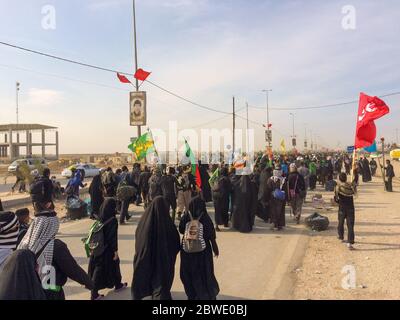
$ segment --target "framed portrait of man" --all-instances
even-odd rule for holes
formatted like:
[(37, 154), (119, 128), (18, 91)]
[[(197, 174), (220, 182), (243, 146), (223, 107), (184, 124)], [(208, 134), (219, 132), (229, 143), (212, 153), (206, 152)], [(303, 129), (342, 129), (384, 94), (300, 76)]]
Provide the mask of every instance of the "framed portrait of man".
[(139, 91), (137, 92), (131, 92), (130, 95), (130, 125), (133, 126), (141, 126), (146, 125), (146, 92), (143, 92)]

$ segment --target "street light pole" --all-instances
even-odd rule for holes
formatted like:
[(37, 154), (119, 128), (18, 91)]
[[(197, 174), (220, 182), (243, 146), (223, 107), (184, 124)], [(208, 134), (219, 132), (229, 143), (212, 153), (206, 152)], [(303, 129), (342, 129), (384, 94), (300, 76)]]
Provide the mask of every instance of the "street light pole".
[[(272, 89), (265, 89), (261, 91), (266, 93), (266, 107), (267, 119), (267, 123), (266, 128), (268, 133), (270, 129), (269, 112), (269, 92), (272, 92)], [(270, 150), (272, 143), (272, 135), (270, 140), (268, 137), (268, 147)]]
[[(135, 73), (138, 69), (138, 63), (137, 44), (136, 23), (136, 17), (135, 0), (133, 0), (133, 17), (134, 45), (134, 55), (135, 69)], [(136, 91), (139, 91), (139, 82), (137, 78), (135, 78), (136, 82), (135, 83)], [(138, 133), (138, 137), (142, 136), (141, 135), (141, 127), (139, 124), (137, 127)]]
[(292, 124), (292, 144), (294, 148), (295, 146), (294, 140), (295, 138), (294, 120), (294, 114), (292, 113), (289, 114), (292, 116), (292, 121), (293, 119)]
[(18, 126), (19, 123), (19, 97), (20, 83), (18, 82), (16, 82), (16, 122)]

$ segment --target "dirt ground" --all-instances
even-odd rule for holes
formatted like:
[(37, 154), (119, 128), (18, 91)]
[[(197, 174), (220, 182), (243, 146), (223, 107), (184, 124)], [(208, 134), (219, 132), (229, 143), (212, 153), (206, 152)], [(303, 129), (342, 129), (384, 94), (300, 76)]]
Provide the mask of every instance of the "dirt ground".
[[(400, 163), (394, 163), (396, 176), (394, 183), (394, 193), (388, 193), (383, 190), (383, 182), (381, 177), (374, 177), (373, 181), (365, 184), (361, 182), (358, 191), (358, 195), (355, 200), (356, 212), (355, 232), (356, 238), (355, 250), (351, 251), (337, 239), (337, 208), (328, 212), (322, 212), (330, 218), (330, 226), (328, 231), (319, 233), (311, 232), (309, 244), (304, 257), (302, 266), (293, 271), (297, 276), (292, 299), (400, 299), (400, 260), (399, 256), (400, 248), (400, 209)], [(355, 288), (347, 289), (342, 288), (342, 281), (350, 276), (345, 272), (351, 268), (346, 266), (353, 266), (355, 271)], [(324, 199), (332, 198), (332, 193), (324, 192)]]

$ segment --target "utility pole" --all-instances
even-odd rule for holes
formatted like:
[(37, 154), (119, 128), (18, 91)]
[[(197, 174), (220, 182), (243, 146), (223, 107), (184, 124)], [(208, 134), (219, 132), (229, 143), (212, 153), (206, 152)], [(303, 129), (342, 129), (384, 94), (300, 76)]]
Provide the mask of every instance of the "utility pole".
[(247, 129), (246, 134), (247, 140), (246, 145), (247, 153), (249, 153), (249, 107), (247, 102), (246, 103), (247, 122)]
[[(134, 38), (134, 51), (135, 69), (135, 73), (138, 69), (138, 63), (137, 44), (136, 25), (136, 17), (135, 0), (133, 0), (133, 20)], [(136, 91), (139, 91), (139, 83), (138, 79), (135, 78), (136, 82), (135, 83)], [(138, 137), (142, 136), (141, 135), (141, 127), (139, 124), (137, 127)]]
[(296, 147), (295, 135), (294, 122), (294, 114), (292, 113), (289, 114), (292, 116), (292, 143), (293, 147)]
[[(268, 133), (270, 130), (269, 112), (269, 92), (273, 91), (271, 90), (273, 89), (265, 89), (261, 91), (266, 93), (266, 105), (267, 121), (266, 128)], [(268, 142), (267, 146), (270, 151), (272, 144), (272, 134), (270, 138), (268, 134), (267, 136), (268, 138)]]
[(235, 149), (235, 115), (236, 117), (235, 110), (235, 98), (233, 95), (233, 114), (232, 112), (233, 118), (232, 135), (232, 151), (234, 155)]
[(306, 150), (308, 146), (307, 141), (307, 124), (303, 124), (305, 125), (305, 131), (304, 142), (304, 146), (305, 150)]
[(16, 122), (18, 126), (19, 123), (19, 97), (20, 83), (18, 82), (16, 82)]

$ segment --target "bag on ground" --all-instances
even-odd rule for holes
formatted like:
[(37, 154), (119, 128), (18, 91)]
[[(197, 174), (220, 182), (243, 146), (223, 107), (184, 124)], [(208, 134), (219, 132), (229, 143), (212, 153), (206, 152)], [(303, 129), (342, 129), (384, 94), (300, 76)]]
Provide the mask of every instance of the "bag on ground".
[(320, 215), (320, 214), (316, 212), (306, 218), (305, 221), (306, 225), (312, 229), (313, 230), (318, 231), (322, 231), (327, 230), (329, 225), (329, 221), (328, 217)]

